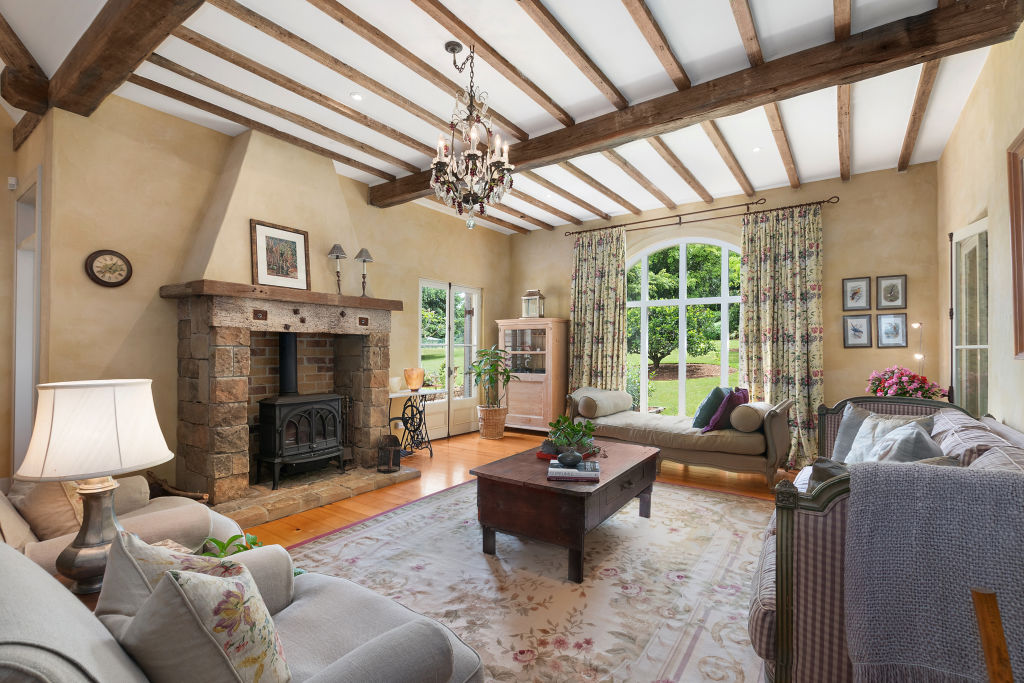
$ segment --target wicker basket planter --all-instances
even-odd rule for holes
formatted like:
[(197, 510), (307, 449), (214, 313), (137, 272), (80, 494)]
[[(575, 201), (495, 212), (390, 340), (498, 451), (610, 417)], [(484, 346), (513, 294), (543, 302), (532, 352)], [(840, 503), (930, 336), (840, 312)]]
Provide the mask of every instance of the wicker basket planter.
[(477, 406), (479, 422), (480, 437), (486, 439), (499, 439), (503, 438), (508, 407), (493, 407)]

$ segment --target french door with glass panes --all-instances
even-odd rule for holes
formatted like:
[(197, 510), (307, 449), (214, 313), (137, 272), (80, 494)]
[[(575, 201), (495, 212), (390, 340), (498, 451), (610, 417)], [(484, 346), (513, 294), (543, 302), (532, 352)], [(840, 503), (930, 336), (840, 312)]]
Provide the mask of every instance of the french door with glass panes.
[(982, 219), (953, 235), (953, 362), (953, 401), (974, 415), (979, 417), (987, 412), (988, 388), (988, 246), (987, 219)]
[(479, 429), (476, 409), (478, 399), (471, 368), (479, 346), (481, 289), (428, 280), (420, 280), (420, 365), (425, 371), (425, 387), (444, 389), (444, 393), (429, 397), (426, 407), (427, 428), (432, 437), (461, 434)]

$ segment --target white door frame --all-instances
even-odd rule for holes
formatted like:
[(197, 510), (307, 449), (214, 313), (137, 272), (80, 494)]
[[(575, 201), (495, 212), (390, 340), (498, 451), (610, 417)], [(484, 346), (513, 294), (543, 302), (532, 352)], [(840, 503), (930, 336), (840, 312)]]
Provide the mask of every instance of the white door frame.
[[(991, 355), (991, 329), (987, 330), (986, 338), (989, 343), (982, 345), (957, 345), (956, 340), (957, 333), (956, 329), (959, 312), (957, 306), (958, 293), (957, 288), (959, 277), (959, 262), (956, 252), (956, 245), (983, 232), (988, 232), (988, 220), (986, 216), (957, 231), (952, 232), (950, 253), (952, 276), (952, 282), (950, 307), (952, 312), (950, 335), (950, 348), (952, 364), (952, 375), (950, 379), (950, 385), (958, 390), (960, 389), (958, 379), (960, 370), (957, 350), (988, 349)], [(986, 295), (990, 292), (987, 284), (986, 285)], [(955, 395), (954, 399), (963, 398)]]

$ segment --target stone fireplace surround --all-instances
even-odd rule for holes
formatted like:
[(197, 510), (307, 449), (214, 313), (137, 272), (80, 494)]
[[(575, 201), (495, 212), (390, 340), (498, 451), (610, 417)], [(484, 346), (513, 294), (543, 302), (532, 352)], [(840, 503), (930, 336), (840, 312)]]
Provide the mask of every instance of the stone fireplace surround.
[(402, 301), (336, 295), (265, 286), (201, 280), (161, 287), (160, 297), (178, 299), (178, 364), (177, 487), (210, 494), (211, 504), (221, 504), (248, 495), (251, 462), (249, 430), (250, 386), (255, 380), (265, 385), (266, 379), (252, 380), (252, 333), (294, 332), (333, 340), (333, 392), (351, 398), (349, 418), (355, 465), (375, 468), (377, 440), (388, 431), (387, 399), (390, 356), (391, 312), (403, 310)]

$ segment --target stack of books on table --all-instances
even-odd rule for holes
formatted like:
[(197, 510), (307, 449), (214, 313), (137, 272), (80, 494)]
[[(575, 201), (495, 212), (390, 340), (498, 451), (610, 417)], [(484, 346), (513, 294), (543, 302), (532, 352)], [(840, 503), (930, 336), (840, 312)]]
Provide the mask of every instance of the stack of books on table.
[(600, 467), (597, 461), (584, 461), (572, 467), (567, 467), (561, 464), (556, 460), (552, 460), (549, 466), (547, 478), (550, 481), (566, 481), (588, 483), (599, 482)]

